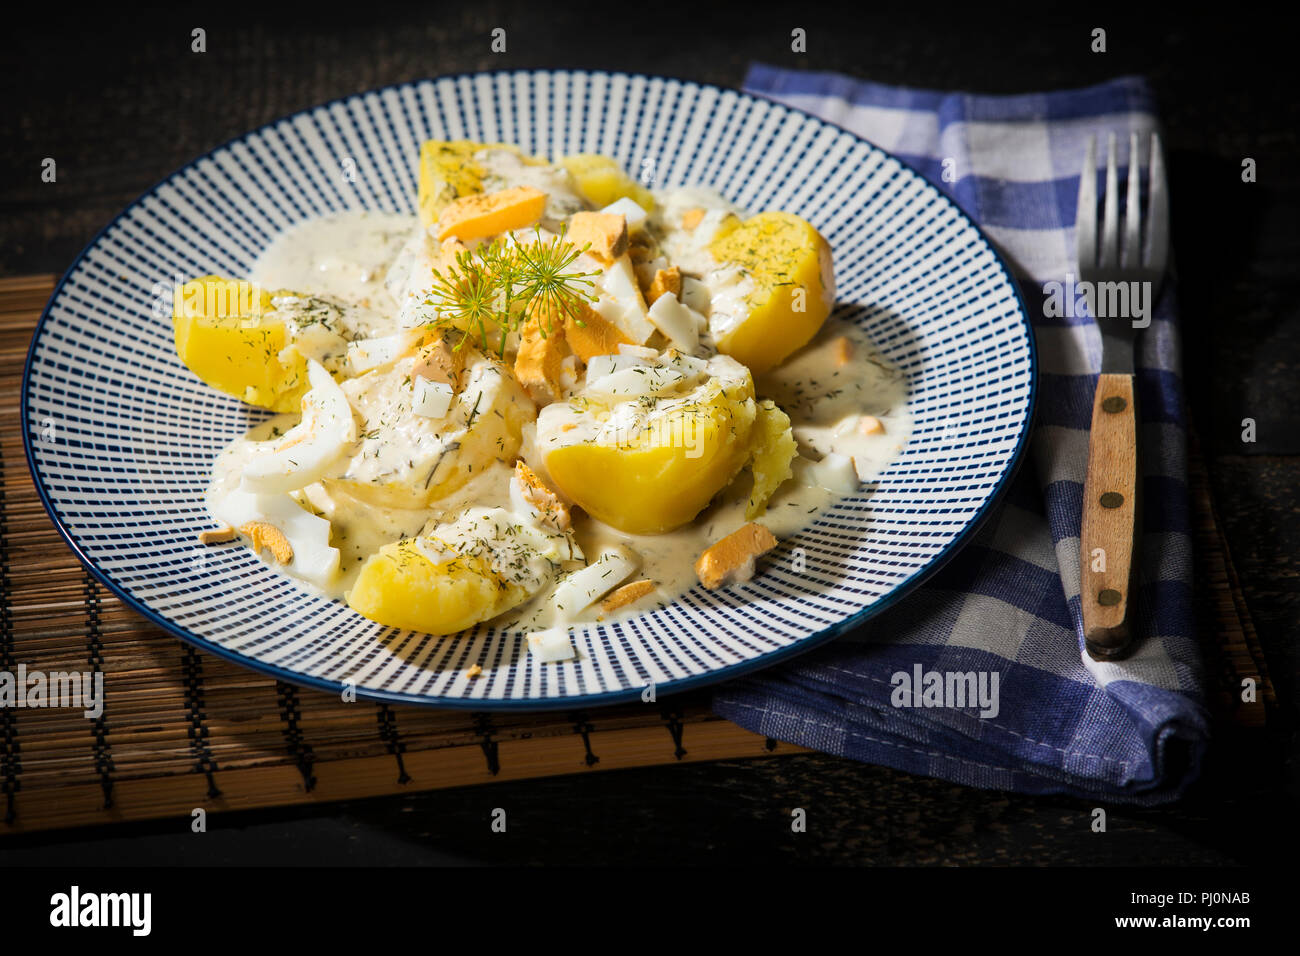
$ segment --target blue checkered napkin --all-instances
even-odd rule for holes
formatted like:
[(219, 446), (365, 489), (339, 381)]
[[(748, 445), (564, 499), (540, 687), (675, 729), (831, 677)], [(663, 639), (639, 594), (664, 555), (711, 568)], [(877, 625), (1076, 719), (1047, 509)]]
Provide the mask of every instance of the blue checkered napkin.
[[(1143, 581), (1136, 610), (1142, 641), (1129, 660), (1098, 664), (1084, 653), (1080, 617), (1079, 527), (1092, 396), (1100, 361), (1100, 335), (1088, 318), (1045, 317), (1045, 283), (1073, 274), (1074, 224), (1079, 173), (1088, 135), (1118, 132), (1123, 163), (1130, 130), (1145, 134), (1156, 127), (1153, 97), (1142, 79), (1124, 78), (1082, 90), (1000, 97), (892, 88), (839, 76), (754, 65), (744, 87), (855, 131), (908, 162), (959, 203), (1004, 252), (1020, 283), (1034, 323), (1040, 362), (1039, 406), (1028, 457), (1005, 498), (969, 546), (909, 598), (857, 631), (786, 665), (721, 686), (713, 699), (715, 712), (764, 735), (841, 755), (975, 786), (1038, 793), (1065, 793), (1148, 805), (1175, 799), (1198, 773), (1208, 734), (1203, 675), (1190, 611), (1192, 578), (1185, 423), (1172, 288), (1167, 286), (1139, 345), (1139, 402), (1143, 451)], [(898, 707), (912, 698), (892, 680), (899, 671), (913, 675), (928, 672), (997, 672), (999, 713), (981, 718), (976, 708)]]

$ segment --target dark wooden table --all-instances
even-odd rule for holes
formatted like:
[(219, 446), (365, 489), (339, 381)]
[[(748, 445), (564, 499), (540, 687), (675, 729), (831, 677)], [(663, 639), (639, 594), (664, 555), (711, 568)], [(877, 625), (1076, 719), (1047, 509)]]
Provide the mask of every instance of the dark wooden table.
[[(1297, 142), (1300, 120), (1289, 35), (1252, 16), (1136, 26), (1120, 15), (1000, 21), (986, 10), (945, 13), (927, 3), (901, 14), (862, 4), (835, 12), (789, 7), (691, 19), (690, 9), (653, 4), (633, 23), (599, 7), (477, 2), (439, 11), (426, 4), (399, 13), (350, 4), (336, 20), (315, 8), (292, 17), (220, 6), (182, 14), (171, 7), (77, 19), (60, 17), (9, 33), (0, 56), (5, 141), (0, 158), (0, 276), (63, 270), (94, 233), (136, 195), (197, 154), (256, 125), (330, 98), (397, 81), (447, 72), (520, 67), (592, 67), (660, 73), (736, 86), (750, 61), (839, 71), (887, 83), (1005, 94), (1087, 84), (1125, 73), (1148, 74), (1158, 91), (1167, 134), (1189, 397), (1228, 537), (1281, 700), (1296, 700), (1300, 572), (1300, 427), (1300, 337)], [(1297, 770), (1294, 708), (1285, 702), (1267, 732), (1220, 735), (1205, 777), (1182, 804), (1156, 811), (1112, 810), (1108, 835), (1090, 832), (1087, 802), (983, 792), (821, 755), (652, 769), (499, 785), (224, 819), (201, 840), (188, 839), (188, 821), (19, 838), (0, 845), (0, 863), (96, 863), (753, 862), (1229, 865), (1267, 860), (1296, 837)], [(489, 832), (488, 815), (495, 806), (511, 808), (509, 838)], [(790, 808), (808, 810), (808, 833), (790, 833)], [(1090, 52), (1091, 30), (1107, 29), (1107, 53)], [(793, 28), (807, 30), (807, 54), (790, 52)], [(205, 28), (207, 52), (191, 53), (191, 30)], [(57, 161), (57, 184), (40, 181), (45, 157)], [(490, 52), (490, 33), (505, 28), (507, 52)], [(1244, 158), (1256, 160), (1258, 182), (1241, 182)], [(1241, 442), (1243, 418), (1255, 419), (1258, 441)]]

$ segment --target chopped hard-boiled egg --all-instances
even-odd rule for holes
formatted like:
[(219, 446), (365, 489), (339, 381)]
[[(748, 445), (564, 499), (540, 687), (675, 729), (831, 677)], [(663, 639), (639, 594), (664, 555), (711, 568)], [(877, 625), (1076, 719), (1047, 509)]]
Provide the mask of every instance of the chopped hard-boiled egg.
[(236, 489), (216, 498), (212, 505), (213, 514), (220, 521), (248, 536), (260, 551), (264, 545), (271, 551), (285, 572), (326, 592), (331, 591), (339, 570), (340, 552), (330, 544), (331, 522), (303, 508), (291, 495), (280, 493), (262, 494)]
[(422, 329), (413, 329), (378, 338), (355, 341), (348, 346), (348, 359), (355, 376), (392, 363), (415, 347), (422, 336)]
[(452, 386), (443, 382), (435, 381), (416, 375), (413, 379), (413, 388), (412, 411), (417, 415), (427, 418), (445, 418), (454, 399), (454, 393)]
[(588, 382), (586, 392), (587, 396), (607, 401), (661, 395), (672, 390), (684, 381), (685, 376), (672, 367), (640, 365), (621, 369)]
[(756, 560), (777, 546), (778, 542), (768, 529), (761, 524), (750, 523), (720, 540), (705, 550), (696, 562), (695, 569), (701, 583), (710, 590), (751, 579), (754, 573)]
[(524, 227), (536, 222), (541, 218), (546, 204), (546, 193), (530, 186), (516, 186), (491, 193), (474, 194), (453, 200), (441, 213), (434, 235), (439, 242), (453, 237), (466, 241), (488, 237)]
[(611, 591), (639, 569), (641, 564), (639, 556), (626, 547), (620, 546), (603, 551), (589, 566), (573, 572), (561, 580), (551, 594), (550, 603), (558, 612), (572, 613), (583, 610)]
[(654, 301), (647, 313), (649, 319), (655, 326), (671, 343), (689, 354), (694, 352), (698, 348), (701, 328), (704, 324), (704, 317), (680, 302), (675, 294), (666, 292)]
[(633, 231), (641, 228), (646, 222), (648, 215), (647, 210), (640, 205), (633, 199), (625, 196), (618, 199), (603, 208), (601, 213), (621, 215), (624, 219), (628, 230)]
[(595, 280), (600, 295), (593, 308), (600, 316), (614, 325), (634, 344), (640, 345), (645, 343), (655, 331), (655, 327), (648, 317), (648, 311), (630, 260), (625, 254), (610, 263)]
[(566, 505), (523, 460), (516, 462), (514, 475), (510, 483), (509, 498), (515, 513), (529, 516), (544, 527), (560, 532), (568, 531), (571, 526), (571, 515)]
[(566, 626), (556, 626), (540, 631), (529, 633), (526, 638), (528, 652), (543, 662), (554, 663), (573, 659), (576, 655)]
[(635, 368), (648, 368), (659, 354), (651, 350), (645, 350), (652, 353), (648, 356), (640, 351), (640, 346), (636, 352), (626, 351), (620, 346), (619, 352), (595, 356), (588, 361), (586, 379), (588, 384), (605, 378), (617, 372)]
[(612, 263), (628, 251), (628, 226), (624, 215), (607, 212), (578, 212), (571, 217), (567, 239), (578, 249), (606, 264)]
[(796, 459), (793, 464), (793, 471), (796, 479), (803, 483), (822, 487), (841, 495), (846, 495), (857, 491), (860, 486), (859, 476), (852, 458), (833, 452), (826, 455), (819, 461), (813, 462), (801, 457)]

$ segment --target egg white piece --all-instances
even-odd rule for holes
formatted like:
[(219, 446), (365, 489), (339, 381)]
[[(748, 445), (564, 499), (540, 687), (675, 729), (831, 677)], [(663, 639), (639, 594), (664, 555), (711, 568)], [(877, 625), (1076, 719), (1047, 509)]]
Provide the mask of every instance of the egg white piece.
[(681, 280), (681, 292), (679, 298), (682, 304), (703, 316), (707, 317), (711, 308), (711, 299), (708, 286), (700, 280), (690, 276), (683, 276)]
[(617, 347), (617, 354), (625, 356), (630, 356), (655, 361), (659, 359), (659, 353), (656, 349), (645, 346), (638, 346), (625, 343), (620, 343)]
[(281, 295), (271, 299), (275, 316), (281, 318), (285, 325), (288, 343), (278, 356), (282, 362), (293, 362), (294, 352), (306, 359), (319, 362), (332, 372), (338, 372), (345, 357), (349, 336), (356, 334), (359, 325), (364, 324), (364, 318), (359, 315), (361, 309), (324, 297)]
[(647, 367), (653, 363), (642, 356), (637, 354), (620, 353), (616, 354), (594, 355), (588, 361), (586, 371), (586, 383), (592, 383), (622, 370), (639, 367)]
[(431, 285), (431, 274), (434, 264), (427, 242), (418, 227), (402, 248), (385, 275), (384, 285), (392, 299), (399, 304), (403, 303), (409, 298), (425, 291)]
[(616, 325), (635, 344), (644, 344), (656, 330), (648, 318), (644, 301), (632, 266), (627, 256), (620, 256), (595, 279), (600, 294), (594, 308), (602, 317)]
[(593, 563), (568, 575), (556, 586), (549, 599), (549, 604), (557, 613), (572, 615), (588, 607), (638, 570), (641, 565), (641, 557), (621, 544), (603, 551)]
[(445, 383), (433, 381), (417, 375), (412, 382), (413, 393), (412, 406), (413, 413), (428, 418), (444, 418), (450, 409), (454, 396), (453, 388)]
[(612, 398), (620, 401), (645, 396), (659, 395), (672, 390), (684, 380), (683, 374), (675, 369), (664, 367), (648, 366), (640, 368), (627, 368), (602, 377), (588, 384), (586, 394), (599, 398)]
[(662, 355), (661, 362), (666, 366), (671, 367), (682, 373), (684, 377), (694, 382), (698, 381), (708, 373), (710, 361), (687, 354), (675, 349), (670, 349)]
[(355, 374), (361, 374), (392, 363), (412, 349), (423, 334), (423, 328), (412, 328), (384, 337), (360, 340), (351, 343), (348, 348), (348, 360)]
[(851, 494), (859, 490), (860, 480), (853, 458), (832, 452), (826, 455), (818, 463), (799, 456), (793, 463), (794, 478), (802, 484), (822, 487), (841, 495)]
[(559, 662), (573, 659), (576, 655), (566, 627), (558, 626), (527, 634), (526, 640), (529, 653), (548, 663)]
[(254, 494), (273, 494), (294, 491), (320, 480), (355, 442), (357, 435), (351, 407), (343, 391), (324, 367), (314, 360), (308, 360), (308, 372), (311, 388), (302, 399), (303, 419), (281, 438), (272, 452), (253, 458), (242, 472), (241, 489)]
[(632, 231), (642, 227), (648, 218), (648, 213), (642, 206), (629, 197), (622, 197), (599, 211), (603, 213), (624, 215), (628, 230)]
[(212, 514), (220, 521), (236, 529), (250, 522), (266, 522), (281, 531), (293, 549), (292, 562), (282, 567), (287, 573), (311, 584), (327, 593), (331, 592), (338, 575), (340, 566), (340, 551), (329, 544), (331, 526), (329, 521), (305, 509), (289, 494), (259, 494), (236, 488), (212, 502)]
[(688, 353), (693, 353), (699, 348), (700, 329), (706, 322), (706, 318), (680, 302), (676, 295), (666, 292), (658, 298), (650, 308), (648, 314), (649, 319), (664, 336), (680, 349)]

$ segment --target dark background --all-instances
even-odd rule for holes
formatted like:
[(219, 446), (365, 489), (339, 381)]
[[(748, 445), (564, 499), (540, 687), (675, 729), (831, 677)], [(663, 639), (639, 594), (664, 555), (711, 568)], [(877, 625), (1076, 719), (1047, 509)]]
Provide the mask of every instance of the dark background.
[[(1264, 862), (1295, 846), (1298, 781), (1294, 720), (1300, 611), (1300, 443), (1300, 338), (1297, 141), (1300, 119), (1291, 34), (1253, 7), (1212, 18), (1135, 22), (1133, 8), (1083, 15), (999, 13), (980, 3), (954, 13), (929, 3), (882, 10), (881, 5), (726, 7), (473, 2), (461, 6), (295, 5), (296, 13), (215, 4), (192, 13), (149, 7), (55, 16), (0, 37), (0, 276), (64, 270), (79, 250), (133, 198), (197, 154), (283, 114), (372, 87), (441, 73), (503, 68), (578, 67), (632, 70), (739, 86), (750, 61), (837, 71), (885, 83), (1009, 94), (1085, 85), (1128, 73), (1148, 75), (1159, 96), (1169, 161), (1188, 395), (1224, 527), (1283, 703), (1266, 733), (1220, 732), (1204, 779), (1180, 805), (1156, 810), (1111, 809), (1108, 834), (1091, 833), (1088, 802), (984, 792), (820, 755), (624, 771), (405, 796), (310, 809), (229, 815), (195, 838), (184, 820), (0, 841), (0, 863), (30, 863), (809, 862), (909, 864), (1234, 864)], [(510, 835), (491, 834), (487, 816), (495, 806), (510, 808)], [(790, 834), (790, 807), (808, 810), (809, 833)], [(1089, 52), (1092, 28), (1107, 29), (1108, 53)], [(207, 29), (207, 53), (190, 53), (192, 28)], [(807, 54), (789, 51), (793, 27), (807, 30)], [(57, 185), (39, 180), (44, 157), (58, 161)], [(490, 53), (490, 32), (507, 29), (508, 52)], [(1256, 159), (1258, 182), (1241, 183), (1241, 162)], [(1240, 441), (1245, 416), (1257, 421), (1257, 443)]]

